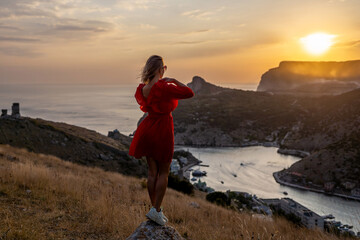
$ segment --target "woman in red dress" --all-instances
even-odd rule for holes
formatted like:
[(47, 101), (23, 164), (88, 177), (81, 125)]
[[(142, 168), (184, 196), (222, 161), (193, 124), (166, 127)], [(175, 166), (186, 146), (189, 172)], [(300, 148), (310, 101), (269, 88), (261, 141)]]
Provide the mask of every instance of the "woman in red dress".
[(148, 59), (143, 69), (141, 77), (141, 82), (135, 91), (135, 97), (142, 111), (149, 113), (138, 126), (131, 143), (129, 151), (129, 155), (139, 158), (145, 155), (148, 165), (148, 176), (147, 185), (152, 207), (146, 215), (147, 217), (161, 225), (165, 224), (167, 220), (160, 207), (167, 187), (169, 172), (174, 150), (174, 131), (173, 118), (171, 112), (177, 107), (179, 99), (184, 99), (193, 97), (194, 93), (190, 88), (173, 78), (163, 78), (164, 73), (167, 68), (164, 64), (163, 60), (160, 56), (154, 55)]

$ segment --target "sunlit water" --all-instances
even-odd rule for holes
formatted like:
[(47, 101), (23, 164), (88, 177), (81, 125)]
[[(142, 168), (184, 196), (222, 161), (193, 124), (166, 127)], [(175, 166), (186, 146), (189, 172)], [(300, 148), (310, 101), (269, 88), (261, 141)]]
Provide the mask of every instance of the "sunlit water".
[(54, 121), (63, 122), (91, 129), (103, 134), (107, 135), (108, 131), (116, 129), (125, 134), (128, 135), (136, 129), (138, 119), (142, 116), (139, 106), (133, 97), (136, 89), (136, 85), (63, 85), (25, 84), (21, 85), (9, 84), (7, 85), (0, 85), (0, 109), (8, 109), (9, 115), (11, 112), (11, 106), (13, 102), (19, 102), (21, 115), (37, 118), (41, 118)]
[[(116, 129), (127, 135), (131, 133), (136, 129), (137, 121), (143, 115), (134, 99), (134, 95), (137, 84), (127, 85), (46, 85), (42, 84), (26, 85), (0, 84), (0, 109), (7, 109), (11, 114), (11, 103), (20, 102), (20, 111), (23, 116), (37, 117), (54, 121), (64, 122), (88, 128), (106, 135), (108, 131)], [(263, 198), (274, 198), (284, 197), (282, 192), (286, 191), (290, 197), (321, 215), (332, 213), (336, 218), (344, 223), (353, 225), (356, 230), (360, 231), (359, 221), (360, 217), (360, 203), (355, 201), (349, 201), (339, 198), (311, 192), (298, 190), (287, 187), (281, 186), (274, 181), (272, 173), (290, 165), (299, 159), (295, 157), (281, 155), (276, 153), (277, 148), (253, 147), (244, 148), (185, 148), (211, 167), (205, 168), (199, 168), (208, 172), (208, 176), (203, 178), (209, 186), (222, 191), (230, 189), (249, 192)], [(228, 84), (227, 87), (249, 90), (255, 90), (257, 85), (234, 85)]]
[[(337, 197), (330, 196), (313, 192), (300, 190), (280, 185), (273, 178), (272, 173), (288, 167), (301, 158), (276, 153), (278, 148), (272, 147), (255, 146), (242, 148), (235, 147), (217, 148), (197, 148), (176, 146), (176, 149), (181, 149), (190, 151), (193, 155), (204, 162), (201, 164), (209, 165), (209, 167), (193, 167), (196, 169), (207, 172), (207, 176), (201, 177), (201, 181), (205, 181), (207, 185), (219, 191), (231, 190), (248, 192), (262, 198), (276, 198), (289, 197), (297, 201), (320, 215), (333, 214), (337, 220), (354, 226), (354, 230), (360, 231), (360, 202), (352, 201)], [(285, 191), (289, 194), (286, 196), (282, 193)]]

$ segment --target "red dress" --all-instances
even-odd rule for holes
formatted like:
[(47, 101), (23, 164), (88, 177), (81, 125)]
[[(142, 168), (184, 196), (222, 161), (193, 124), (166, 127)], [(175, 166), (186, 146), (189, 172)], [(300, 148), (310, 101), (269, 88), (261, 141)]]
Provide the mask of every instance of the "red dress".
[(178, 106), (178, 99), (190, 98), (194, 96), (194, 92), (189, 87), (183, 86), (179, 86), (174, 83), (160, 79), (152, 86), (152, 87), (147, 98), (144, 97), (142, 93), (142, 89), (146, 84), (140, 83), (135, 93), (135, 98), (140, 106), (140, 109), (144, 112), (148, 112), (148, 116), (139, 124), (132, 140), (129, 150), (129, 155), (139, 158), (143, 156), (153, 157), (158, 162), (171, 162), (172, 160), (174, 149), (174, 131), (173, 118), (171, 112)]

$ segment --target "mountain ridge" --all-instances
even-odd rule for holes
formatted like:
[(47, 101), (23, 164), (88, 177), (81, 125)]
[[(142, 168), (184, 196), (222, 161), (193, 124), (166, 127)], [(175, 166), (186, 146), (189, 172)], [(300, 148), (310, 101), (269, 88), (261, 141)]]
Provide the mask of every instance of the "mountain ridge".
[(280, 62), (279, 66), (270, 69), (262, 75), (256, 91), (267, 91), (277, 93), (306, 94), (340, 94), (360, 87), (360, 60), (353, 60), (349, 61), (284, 61)]

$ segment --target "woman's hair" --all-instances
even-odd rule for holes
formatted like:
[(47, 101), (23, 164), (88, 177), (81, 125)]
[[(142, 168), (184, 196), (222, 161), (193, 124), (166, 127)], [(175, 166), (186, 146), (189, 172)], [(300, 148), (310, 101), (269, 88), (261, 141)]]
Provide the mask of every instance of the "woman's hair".
[(142, 70), (141, 75), (141, 81), (144, 83), (148, 82), (152, 80), (156, 74), (156, 70), (157, 71), (162, 67), (163, 67), (163, 58), (157, 55), (152, 55), (154, 56), (149, 57), (145, 65)]

